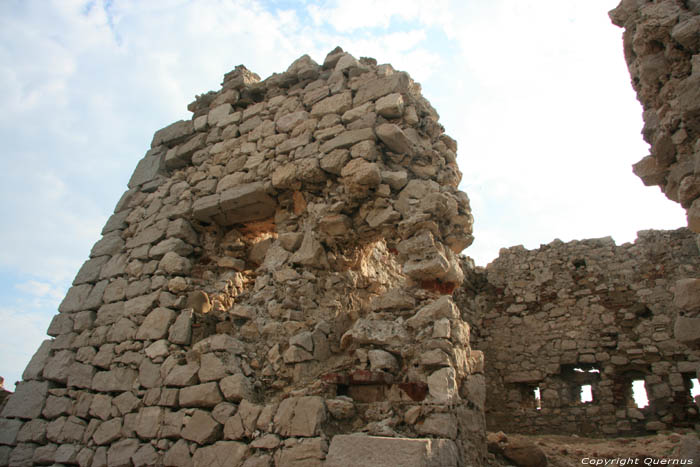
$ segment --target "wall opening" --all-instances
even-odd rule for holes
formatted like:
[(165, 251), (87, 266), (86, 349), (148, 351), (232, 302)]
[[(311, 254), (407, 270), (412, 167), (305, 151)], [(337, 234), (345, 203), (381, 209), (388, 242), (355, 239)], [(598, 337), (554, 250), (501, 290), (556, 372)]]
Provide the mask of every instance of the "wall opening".
[(694, 401), (695, 397), (700, 395), (700, 381), (696, 378), (691, 378), (690, 381), (691, 383), (690, 394)]
[(638, 379), (637, 380), (633, 380), (631, 385), (632, 389), (632, 395), (634, 403), (637, 408), (644, 408), (648, 406), (648, 397), (644, 380)]
[(585, 384), (581, 386), (579, 397), (581, 403), (588, 403), (593, 402), (593, 397), (592, 386), (589, 384)]
[(535, 400), (535, 409), (537, 410), (541, 410), (542, 406), (541, 399), (541, 392), (539, 386), (538, 386), (534, 388), (533, 392)]

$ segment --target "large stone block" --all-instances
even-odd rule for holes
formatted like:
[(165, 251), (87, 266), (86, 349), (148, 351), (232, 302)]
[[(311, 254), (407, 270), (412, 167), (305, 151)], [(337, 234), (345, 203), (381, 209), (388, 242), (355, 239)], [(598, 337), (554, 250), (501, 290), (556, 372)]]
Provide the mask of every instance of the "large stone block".
[(455, 467), (459, 465), (458, 451), (454, 441), (445, 439), (423, 439), (391, 438), (356, 435), (335, 435), (332, 440), (326, 460), (325, 467), (345, 467), (350, 465), (360, 467)]
[(289, 398), (282, 401), (274, 418), (275, 431), (283, 436), (302, 436), (309, 437), (318, 435), (321, 427), (321, 423), (325, 421), (326, 417), (326, 411), (325, 404), (322, 398), (318, 396), (304, 396), (306, 397)]
[(8, 400), (0, 416), (27, 419), (31, 419), (39, 417), (43, 409), (48, 393), (48, 382), (42, 381), (29, 381), (27, 382), (21, 382), (17, 384), (15, 393)]
[(273, 216), (276, 206), (275, 200), (266, 193), (263, 183), (257, 182), (235, 187), (221, 193), (220, 198), (220, 208), (221, 214), (214, 217), (215, 221), (221, 225), (229, 225), (265, 219)]
[(155, 309), (148, 315), (139, 328), (136, 334), (136, 339), (141, 340), (156, 340), (161, 339), (167, 336), (168, 330), (171, 324), (176, 319), (176, 313), (172, 310), (160, 307)]
[(199, 448), (194, 454), (192, 459), (194, 467), (227, 467), (240, 465), (246, 454), (248, 449), (246, 445), (242, 443), (233, 441), (219, 441), (213, 445)]

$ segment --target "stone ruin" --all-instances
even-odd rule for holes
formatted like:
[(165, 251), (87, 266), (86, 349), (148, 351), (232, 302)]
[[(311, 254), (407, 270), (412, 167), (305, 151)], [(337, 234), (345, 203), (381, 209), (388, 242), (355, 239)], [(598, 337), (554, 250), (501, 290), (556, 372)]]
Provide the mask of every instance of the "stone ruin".
[(188, 107), (194, 115), (156, 132), (150, 149), (137, 167), (124, 194), (51, 323), (48, 335), (2, 413), (2, 457), (4, 465), (60, 464), (101, 465), (231, 466), (396, 465), (480, 465), (485, 457), (483, 354), (469, 348), (470, 329), (450, 296), (465, 278), (456, 255), (471, 243), (472, 221), (467, 195), (456, 189), (461, 177), (455, 161), (457, 147), (438, 122), (438, 116), (407, 73), (335, 50), (319, 65), (304, 55), (285, 71), (263, 80), (242, 66), (225, 75), (221, 90), (199, 96)]
[[(700, 3), (696, 0), (624, 0), (609, 16), (624, 29), (624, 48), (634, 87), (644, 108), (644, 137), (651, 145), (651, 154), (633, 167), (636, 174), (688, 210), (688, 228), (670, 232), (644, 231), (634, 244), (615, 245), (611, 238), (548, 244), (530, 252), (521, 247), (506, 248), (485, 270), (459, 254), (473, 239), (468, 196), (457, 189), (461, 174), (456, 164), (456, 142), (445, 134), (436, 114), (407, 73), (334, 49), (320, 65), (304, 55), (286, 70), (263, 80), (242, 66), (225, 75), (221, 91), (203, 94), (188, 106), (193, 118), (159, 130), (58, 311), (43, 342), (0, 415), (0, 465), (164, 466), (396, 466), (461, 466), (494, 464), (486, 449), (486, 429), (526, 433), (582, 433), (593, 436), (631, 435), (698, 426), (698, 410), (688, 391), (700, 365), (700, 260), (697, 235), (700, 231), (700, 62)], [(650, 406), (636, 408), (630, 391), (634, 382), (644, 383)], [(591, 401), (580, 398), (583, 386), (590, 388)]]

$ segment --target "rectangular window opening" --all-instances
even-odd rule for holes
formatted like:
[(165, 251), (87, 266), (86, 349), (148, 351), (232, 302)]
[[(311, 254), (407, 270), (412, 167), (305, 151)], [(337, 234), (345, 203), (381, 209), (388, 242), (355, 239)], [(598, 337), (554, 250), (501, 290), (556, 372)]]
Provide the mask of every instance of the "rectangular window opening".
[(648, 406), (648, 397), (644, 380), (633, 380), (632, 383), (632, 390), (634, 402), (637, 408), (644, 408)]
[(588, 403), (593, 402), (592, 386), (590, 384), (586, 384), (581, 386), (580, 395), (580, 402), (584, 403)]
[(536, 410), (541, 410), (542, 406), (541, 401), (541, 394), (540, 389), (539, 387), (535, 387), (533, 391), (535, 400), (535, 406)]

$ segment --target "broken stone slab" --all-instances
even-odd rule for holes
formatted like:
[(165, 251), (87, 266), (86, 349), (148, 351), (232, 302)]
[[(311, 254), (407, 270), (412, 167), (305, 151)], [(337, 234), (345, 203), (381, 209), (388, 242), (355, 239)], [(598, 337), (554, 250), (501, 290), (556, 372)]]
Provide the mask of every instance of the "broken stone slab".
[(399, 118), (403, 115), (404, 107), (404, 100), (400, 93), (393, 93), (377, 100), (376, 105), (376, 112), (380, 115), (387, 118)]
[(42, 373), (50, 355), (52, 341), (49, 339), (43, 341), (39, 348), (33, 356), (22, 374), (22, 379), (26, 381), (38, 379)]
[(675, 284), (675, 289), (673, 303), (675, 306), (685, 311), (695, 311), (700, 309), (700, 279), (692, 278), (680, 279)]
[(241, 373), (237, 373), (237, 374), (225, 377), (219, 382), (219, 386), (226, 400), (236, 402), (246, 399), (253, 399), (253, 385), (247, 377)]
[(459, 465), (459, 456), (456, 444), (451, 439), (425, 439), (393, 438), (358, 435), (336, 435), (332, 439), (325, 464), (326, 467), (345, 467), (350, 465), (360, 467), (393, 467), (397, 466), (408, 467), (455, 467)]

